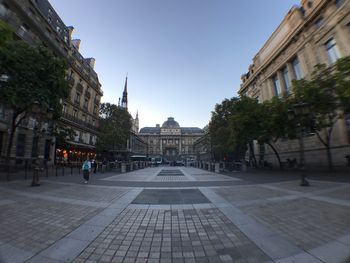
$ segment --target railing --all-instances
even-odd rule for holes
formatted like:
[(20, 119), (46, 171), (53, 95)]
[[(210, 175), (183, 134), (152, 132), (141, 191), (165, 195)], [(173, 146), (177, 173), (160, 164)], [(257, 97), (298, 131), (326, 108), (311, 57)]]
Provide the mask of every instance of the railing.
[(99, 128), (89, 123), (85, 122), (82, 120), (72, 115), (67, 113), (63, 113), (62, 116), (62, 118), (66, 119), (70, 121), (85, 127), (95, 131)]

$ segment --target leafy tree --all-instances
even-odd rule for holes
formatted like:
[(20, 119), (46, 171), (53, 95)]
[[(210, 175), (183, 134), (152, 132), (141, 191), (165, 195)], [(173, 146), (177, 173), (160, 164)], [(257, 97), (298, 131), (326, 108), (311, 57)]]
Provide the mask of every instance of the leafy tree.
[[(0, 102), (8, 108), (12, 110), (10, 133), (6, 156), (9, 158), (15, 132), (20, 123), (31, 115), (34, 104), (40, 105), (42, 111), (52, 108), (54, 112), (54, 119), (59, 119), (61, 112), (61, 100), (69, 96), (70, 87), (66, 79), (66, 63), (62, 60), (56, 57), (49, 51), (42, 47), (33, 47), (21, 41), (17, 41), (7, 36), (4, 39), (0, 49), (0, 74), (1, 78), (0, 85)], [(5, 23), (0, 23), (0, 30), (6, 32), (12, 31)]]
[(280, 169), (284, 169), (283, 168), (279, 154), (273, 143), (282, 138), (295, 138), (295, 130), (288, 121), (288, 117), (289, 101), (283, 98), (274, 97), (272, 100), (262, 102), (260, 110), (262, 115), (261, 118), (259, 134), (257, 138), (258, 142), (261, 144), (265, 143), (273, 150), (279, 163)]
[[(226, 99), (221, 102), (221, 104), (216, 104), (215, 109), (212, 113), (211, 119), (209, 125), (209, 129), (210, 137), (212, 148), (213, 156), (216, 161), (224, 160), (224, 156), (229, 156), (233, 157), (235, 155), (234, 146), (231, 140), (231, 133), (229, 125), (229, 119), (235, 111), (235, 103), (239, 98), (232, 98), (230, 99)], [(237, 154), (235, 157), (238, 158)]]
[(106, 155), (109, 151), (113, 150), (115, 151), (120, 150), (124, 150), (126, 147), (127, 140), (129, 136), (132, 125), (131, 116), (127, 110), (116, 105), (108, 103), (101, 103), (100, 114), (101, 117), (100, 122), (100, 134), (97, 140), (97, 150), (99, 154)]
[(242, 149), (244, 145), (248, 145), (250, 150), (250, 158), (253, 162), (253, 164), (256, 168), (257, 164), (254, 152), (253, 141), (258, 138), (261, 130), (261, 125), (263, 116), (263, 112), (261, 110), (261, 106), (257, 100), (244, 96), (235, 102), (235, 112), (230, 118), (231, 139), (235, 146)]
[(334, 67), (328, 67), (324, 64), (315, 66), (315, 69), (310, 80), (306, 80), (304, 79), (293, 82), (295, 97), (291, 100), (295, 103), (301, 102), (308, 103), (310, 110), (310, 115), (302, 117), (301, 123), (304, 128), (315, 133), (322, 144), (325, 146), (327, 155), (329, 169), (333, 171), (333, 165), (331, 151), (331, 139), (334, 126), (339, 119), (343, 117), (344, 111), (349, 113), (350, 97), (349, 92), (350, 86), (349, 74), (350, 70), (350, 58), (348, 57), (337, 61)]

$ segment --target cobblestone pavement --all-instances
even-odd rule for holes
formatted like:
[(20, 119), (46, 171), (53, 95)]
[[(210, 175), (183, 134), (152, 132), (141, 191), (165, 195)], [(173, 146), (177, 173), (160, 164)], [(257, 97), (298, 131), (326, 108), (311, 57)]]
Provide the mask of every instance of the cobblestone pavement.
[[(299, 187), (298, 178), (264, 183), (263, 178), (259, 179), (261, 183), (254, 183), (244, 180), (243, 174), (238, 174), (240, 179), (193, 168), (179, 167), (154, 167), (123, 174), (94, 175), (88, 185), (82, 183), (81, 177), (50, 178), (43, 180), (40, 187), (29, 187), (30, 181), (17, 181), (0, 184), (0, 263), (29, 262), (33, 263), (86, 262), (225, 262), (350, 262), (350, 183), (311, 180), (311, 187)], [(123, 181), (123, 188), (114, 184)], [(151, 182), (153, 187), (146, 187)], [(187, 180), (178, 182), (179, 178)], [(222, 186), (218, 186), (218, 182), (222, 182)], [(171, 188), (167, 188), (169, 184), (173, 184)], [(132, 186), (136, 181), (137, 187)]]

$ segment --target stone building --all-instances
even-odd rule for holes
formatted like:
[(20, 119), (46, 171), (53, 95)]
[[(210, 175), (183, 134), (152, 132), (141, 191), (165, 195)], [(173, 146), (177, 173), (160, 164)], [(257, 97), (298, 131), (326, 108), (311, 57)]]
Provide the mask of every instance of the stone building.
[(173, 117), (169, 117), (167, 121), (165, 121), (161, 127), (158, 123), (155, 127), (145, 127), (140, 130), (139, 135), (148, 145), (148, 154), (150, 157), (155, 156), (155, 157), (160, 156), (169, 161), (175, 161), (180, 160), (185, 161), (189, 159), (194, 159), (196, 156), (193, 147), (195, 141), (200, 138), (204, 134), (202, 129), (195, 127), (182, 127), (175, 121)]
[[(31, 45), (42, 45), (49, 48), (56, 56), (66, 60), (69, 68), (67, 74), (67, 78), (72, 88), (70, 96), (67, 100), (62, 101), (63, 111), (63, 115), (58, 125), (62, 127), (73, 129), (75, 133), (73, 140), (55, 146), (55, 138), (49, 137), (39, 139), (39, 147), (38, 151), (39, 155), (43, 155), (45, 159), (52, 161), (55, 157), (60, 161), (78, 161), (83, 159), (87, 156), (94, 157), (96, 138), (98, 134), (98, 130), (100, 99), (103, 95), (97, 74), (94, 70), (95, 59), (91, 58), (85, 58), (79, 53), (80, 40), (76, 39), (72, 39), (73, 27), (67, 26), (65, 24), (50, 4), (48, 0), (0, 0), (0, 19), (11, 25), (14, 28), (16, 36)], [(11, 156), (19, 159), (34, 158), (33, 149), (33, 126), (24, 125), (17, 130), (17, 132)], [(0, 155), (4, 156), (7, 143), (9, 119), (5, 116), (10, 116), (10, 111), (0, 106)]]
[[(253, 59), (253, 63), (249, 67), (249, 71), (241, 77), (242, 82), (239, 93), (262, 101), (268, 100), (275, 96), (280, 96), (284, 93), (293, 93), (291, 83), (293, 79), (309, 78), (316, 64), (323, 63), (332, 66), (338, 58), (350, 55), (350, 1), (344, 0), (302, 0), (300, 6), (293, 6), (278, 27), (263, 46)], [(350, 114), (344, 119), (339, 120), (334, 131), (332, 141), (332, 151), (335, 165), (343, 165), (346, 161), (345, 156), (350, 154)], [(316, 136), (305, 137), (306, 159), (308, 164), (327, 165), (325, 147), (319, 142)], [(277, 141), (276, 146), (281, 154), (282, 160), (297, 158), (299, 147), (297, 141)], [(269, 149), (263, 147), (260, 149), (256, 148), (256, 153), (264, 154), (271, 161), (276, 161)]]

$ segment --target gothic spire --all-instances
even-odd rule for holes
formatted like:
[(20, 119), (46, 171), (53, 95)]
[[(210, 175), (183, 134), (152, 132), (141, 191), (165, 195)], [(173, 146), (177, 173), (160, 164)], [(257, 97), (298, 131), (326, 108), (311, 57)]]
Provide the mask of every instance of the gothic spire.
[(123, 109), (124, 108), (127, 109), (128, 108), (127, 87), (127, 83), (128, 77), (126, 76), (124, 89), (122, 99), (121, 105)]

